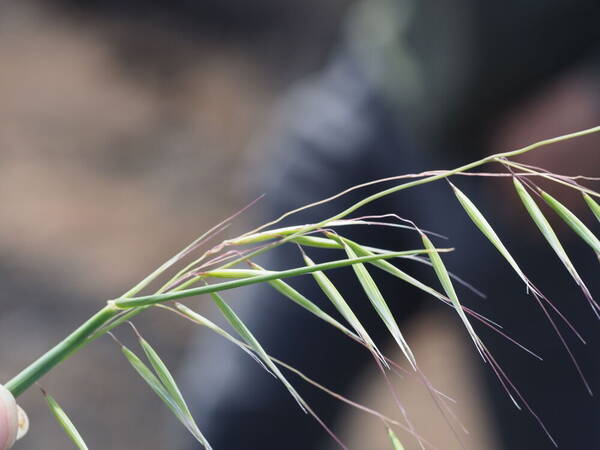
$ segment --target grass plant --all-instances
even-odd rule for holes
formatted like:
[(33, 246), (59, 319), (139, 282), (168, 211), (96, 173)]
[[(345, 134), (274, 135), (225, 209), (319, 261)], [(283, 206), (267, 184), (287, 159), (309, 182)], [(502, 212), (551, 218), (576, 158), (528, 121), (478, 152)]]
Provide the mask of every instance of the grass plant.
[[(110, 300), (77, 329), (5, 384), (15, 397), (21, 395), (48, 372), (96, 339), (150, 308), (158, 308), (208, 328), (244, 351), (286, 387), (301, 409), (313, 416), (342, 448), (347, 447), (319, 418), (284, 375), (284, 369), (298, 375), (305, 381), (351, 406), (373, 415), (382, 421), (393, 449), (404, 449), (394, 431), (395, 427), (410, 432), (422, 448), (431, 448), (431, 444), (414, 429), (398, 400), (398, 407), (404, 416), (402, 421), (393, 419), (335, 393), (298, 370), (272, 357), (219, 293), (259, 283), (268, 283), (273, 290), (339, 331), (369, 351), (383, 374), (406, 370), (380, 351), (359, 319), (325, 272), (352, 265), (358, 283), (414, 372), (418, 373), (443, 412), (450, 412), (449, 398), (434, 387), (420, 371), (417, 358), (404, 337), (383, 295), (371, 275), (372, 271), (383, 271), (417, 288), (454, 309), (484, 361), (489, 364), (515, 405), (529, 409), (553, 442), (549, 432), (495, 360), (472, 326), (472, 321), (479, 321), (527, 351), (533, 353), (503, 333), (498, 324), (461, 304), (452, 280), (461, 281), (446, 268), (442, 255), (454, 249), (436, 247), (428, 235), (436, 235), (419, 228), (411, 222), (398, 223), (392, 215), (351, 218), (351, 214), (377, 199), (425, 184), (446, 180), (453, 176), (511, 177), (524, 209), (580, 289), (596, 315), (600, 318), (600, 309), (534, 197), (541, 199), (600, 257), (600, 242), (592, 230), (590, 218), (600, 219), (599, 192), (580, 184), (580, 178), (553, 173), (516, 162), (513, 158), (549, 145), (600, 131), (600, 126), (538, 142), (520, 149), (493, 155), (451, 170), (426, 172), (383, 179), (355, 186), (334, 196), (299, 208), (240, 236), (223, 240), (215, 245), (210, 244), (241, 211), (213, 227), (121, 296)], [(147, 364), (130, 349), (120, 344), (123, 354), (138, 374), (161, 399), (187, 429), (205, 448), (210, 449), (209, 441), (195, 422), (173, 376), (150, 344), (135, 330)], [(553, 315), (557, 315), (579, 336), (574, 328), (543, 293), (531, 282), (480, 209), (455, 184), (449, 183), (449, 188), (476, 227), (496, 249), (523, 282), (557, 333), (590, 394), (591, 389), (556, 324)], [(424, 247), (410, 250), (396, 251), (368, 247), (343, 236), (344, 227), (374, 225), (408, 228), (420, 235)], [(333, 201), (352, 191), (390, 181), (401, 183), (364, 198), (333, 216), (316, 223), (286, 227), (277, 227), (282, 220), (302, 210)], [(306, 265), (286, 270), (269, 270), (254, 263), (256, 257), (281, 245), (298, 245)], [(558, 199), (534, 184), (540, 178), (579, 191), (590, 210), (590, 217), (578, 217)], [(338, 312), (340, 319), (328, 314), (283, 280), (310, 274)], [(207, 294), (233, 329), (231, 334), (177, 300)], [(392, 261), (406, 258), (430, 265), (437, 276), (442, 292), (396, 267)], [(68, 435), (79, 448), (88, 448), (65, 412), (52, 397), (45, 394), (48, 404)], [(345, 254), (342, 258), (316, 264), (308, 255), (310, 247), (331, 249)], [(485, 165), (497, 165), (503, 172), (477, 172), (473, 170)], [(161, 286), (155, 286), (158, 278), (171, 273), (169, 280)], [(183, 260), (189, 257), (194, 261), (181, 268)]]

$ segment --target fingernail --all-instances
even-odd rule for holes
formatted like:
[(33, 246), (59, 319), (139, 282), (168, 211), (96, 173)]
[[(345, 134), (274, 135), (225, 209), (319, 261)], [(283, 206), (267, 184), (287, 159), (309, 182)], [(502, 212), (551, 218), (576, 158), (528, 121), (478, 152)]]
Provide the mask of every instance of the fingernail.
[(18, 415), (18, 419), (17, 423), (18, 423), (17, 431), (16, 440), (20, 440), (24, 436), (26, 435), (29, 429), (29, 420), (27, 415), (25, 411), (17, 404)]
[(18, 427), (18, 419), (16, 402), (12, 395), (4, 386), (0, 385), (0, 449), (3, 450), (10, 448), (14, 443), (16, 439)]

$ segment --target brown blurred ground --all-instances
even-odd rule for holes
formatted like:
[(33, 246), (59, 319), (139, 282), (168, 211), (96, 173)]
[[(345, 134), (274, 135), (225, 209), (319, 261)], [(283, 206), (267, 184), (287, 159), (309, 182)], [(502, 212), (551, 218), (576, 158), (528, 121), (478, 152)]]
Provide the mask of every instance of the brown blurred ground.
[[(115, 52), (115, 43), (129, 38), (121, 25), (79, 21), (37, 7), (35, 3), (9, 3), (0, 5), (0, 281), (3, 289), (0, 294), (0, 380), (6, 380), (70, 331), (106, 300), (119, 294), (194, 237), (252, 199), (243, 197), (248, 168), (269, 156), (251, 152), (249, 142), (264, 127), (268, 111), (281, 85), (271, 71), (234, 46), (187, 41), (169, 33), (145, 35), (144, 44), (149, 56), (163, 62), (126, 67), (127, 53)], [(68, 411), (93, 448), (170, 448), (164, 436), (165, 409), (136, 377), (109, 339), (102, 339), (44, 378), (43, 384)], [(424, 368), (438, 387), (460, 401), (457, 411), (472, 433), (466, 440), (468, 448), (492, 448), (486, 443), (487, 429), (468, 368), (470, 363), (452, 325), (438, 316), (415, 325), (411, 334)], [(420, 431), (443, 449), (459, 448), (425, 391), (416, 389), (413, 380), (398, 380), (398, 387)], [(191, 329), (165, 314), (151, 313), (136, 322), (172, 366), (176, 367)], [(20, 399), (32, 419), (31, 433), (19, 448), (62, 449), (68, 444), (34, 388)], [(348, 419), (347, 441), (356, 449), (390, 448), (378, 422), (353, 414)], [(395, 415), (379, 385), (356, 393), (365, 403)], [(118, 334), (127, 337), (128, 329)]]

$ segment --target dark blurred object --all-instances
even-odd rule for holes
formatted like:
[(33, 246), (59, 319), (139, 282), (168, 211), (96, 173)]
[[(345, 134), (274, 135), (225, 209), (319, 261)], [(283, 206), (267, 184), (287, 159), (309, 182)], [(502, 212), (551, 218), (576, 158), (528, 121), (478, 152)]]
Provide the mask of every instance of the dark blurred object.
[[(600, 47), (600, 3), (552, 1), (485, 3), (467, 0), (453, 2), (385, 0), (361, 2), (353, 20), (348, 43), (340, 48), (326, 69), (294, 91), (282, 105), (267, 144), (276, 154), (259, 178), (266, 183), (265, 214), (270, 217), (320, 199), (367, 180), (442, 167), (447, 169), (484, 155), (501, 140), (513, 144), (514, 129), (502, 129), (503, 123), (533, 101), (556, 109), (573, 102), (562, 100), (553, 83), (566, 79), (568, 99), (581, 88), (592, 104), (600, 105), (591, 58)], [(599, 401), (588, 396), (534, 300), (524, 297), (521, 283), (470, 223), (444, 183), (418, 190), (403, 192), (360, 210), (357, 215), (394, 213), (449, 236), (457, 251), (444, 258), (452, 269), (484, 289), (491, 297), (484, 303), (465, 292), (462, 302), (507, 326), (506, 331), (543, 352), (544, 370), (495, 335), (484, 338), (510, 376), (515, 378), (560, 443), (575, 448), (596, 448), (600, 443), (593, 422), (600, 413)], [(250, 359), (203, 333), (189, 357), (188, 382), (198, 399), (194, 410), (216, 448), (255, 449), (279, 448), (284, 441), (287, 449), (333, 448), (334, 444), (316, 424), (299, 412), (284, 390), (261, 372)], [(346, 393), (371, 357), (348, 344), (264, 287), (246, 290), (238, 307), (249, 325), (277, 357), (291, 363), (335, 391)], [(581, 297), (557, 260), (550, 259), (547, 246), (532, 229), (527, 231), (505, 211), (520, 206), (491, 180), (468, 179), (456, 180), (482, 209), (532, 275), (596, 342), (600, 335), (583, 297), (576, 303), (569, 300)], [(519, 416), (496, 379), (486, 374), (500, 440), (507, 450), (549, 449), (552, 444), (532, 421)], [(357, 292), (351, 269), (331, 274), (378, 343), (386, 334), (363, 294)], [(382, 278), (381, 286), (403, 327), (419, 307), (418, 295), (395, 280)], [(527, 139), (550, 137), (570, 131), (565, 124), (586, 127), (599, 121), (600, 108), (585, 106), (580, 123), (567, 122), (562, 114), (547, 114), (560, 120), (526, 134)], [(307, 223), (331, 216), (369, 193), (369, 189), (344, 196), (339, 202), (297, 215), (294, 222)], [(417, 246), (410, 235), (366, 232), (357, 239), (375, 247), (398, 249)], [(308, 390), (300, 390), (327, 424), (336, 423), (342, 406)], [(267, 257), (264, 266), (271, 270), (301, 264), (295, 248), (282, 248)], [(598, 380), (597, 349), (577, 347), (574, 351), (589, 378)], [(310, 277), (294, 280), (296, 288), (324, 308), (330, 306)], [(567, 238), (595, 290), (598, 279), (589, 273), (595, 257)], [(544, 109), (530, 109), (532, 123), (544, 123)], [(598, 167), (598, 156), (591, 156), (592, 166)], [(428, 439), (428, 428), (418, 431)], [(207, 368), (203, 361), (218, 361)]]
[(473, 148), (492, 131), (495, 123), (522, 99), (533, 96), (566, 71), (600, 56), (600, 3), (594, 0), (565, 1), (555, 0), (510, 1), (499, 3), (482, 2), (475, 0), (456, 0), (449, 2), (398, 0), (375, 0), (359, 3), (353, 14), (348, 45), (352, 54), (377, 90), (388, 99), (389, 108), (399, 113), (400, 119), (420, 131), (421, 136), (435, 142), (460, 143), (462, 153), (466, 147)]

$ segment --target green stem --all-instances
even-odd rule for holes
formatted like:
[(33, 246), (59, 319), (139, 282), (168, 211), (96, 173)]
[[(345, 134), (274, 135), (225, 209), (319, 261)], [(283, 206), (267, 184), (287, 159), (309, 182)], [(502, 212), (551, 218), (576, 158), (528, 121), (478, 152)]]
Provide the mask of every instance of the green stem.
[(121, 311), (113, 306), (109, 304), (95, 314), (62, 341), (39, 358), (8, 382), (5, 386), (16, 398), (25, 391), (33, 384), (54, 367), (74, 353), (89, 342), (88, 338), (96, 331)]

